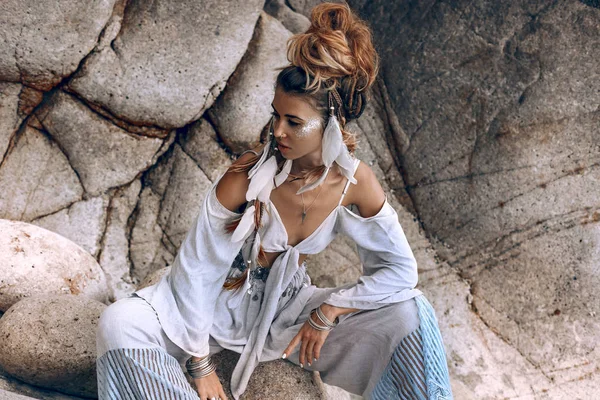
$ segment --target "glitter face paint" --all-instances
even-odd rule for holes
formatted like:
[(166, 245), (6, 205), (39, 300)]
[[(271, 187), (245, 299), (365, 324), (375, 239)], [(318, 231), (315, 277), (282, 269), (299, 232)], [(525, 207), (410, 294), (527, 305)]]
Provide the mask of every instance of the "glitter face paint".
[(297, 138), (301, 139), (305, 138), (318, 131), (321, 129), (321, 120), (317, 118), (310, 118), (304, 125), (301, 129), (297, 129), (295, 133)]

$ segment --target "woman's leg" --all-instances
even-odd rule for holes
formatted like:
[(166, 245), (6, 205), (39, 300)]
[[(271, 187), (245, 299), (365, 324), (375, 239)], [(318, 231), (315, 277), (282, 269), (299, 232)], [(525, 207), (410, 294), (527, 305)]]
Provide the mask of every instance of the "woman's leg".
[(155, 311), (146, 301), (135, 294), (110, 305), (101, 315), (97, 332), (97, 374), (99, 399), (124, 399), (128, 400), (157, 399), (199, 399), (196, 392), (187, 381), (181, 367), (189, 355), (169, 340), (162, 329)]
[[(421, 297), (389, 305), (376, 310), (361, 311), (340, 317), (340, 324), (330, 332), (322, 348), (319, 360), (304, 368), (319, 371), (324, 382), (363, 396), (367, 399), (379, 400), (384, 399), (429, 399), (428, 380), (427, 374), (431, 375), (426, 366), (425, 353), (433, 351), (445, 367), (445, 354), (441, 342), (432, 344), (430, 338), (430, 334), (425, 335), (426, 343), (424, 344), (422, 333), (421, 308), (425, 299)], [(296, 324), (291, 328), (294, 332), (308, 317), (311, 310), (321, 304), (327, 296), (327, 291), (317, 291), (306, 305)], [(425, 317), (427, 328), (426, 333), (437, 330), (437, 322), (432, 314)], [(435, 376), (436, 380), (447, 382), (447, 368)], [(287, 358), (297, 364), (299, 355), (297, 350)], [(452, 395), (441, 390), (439, 399), (450, 399)]]

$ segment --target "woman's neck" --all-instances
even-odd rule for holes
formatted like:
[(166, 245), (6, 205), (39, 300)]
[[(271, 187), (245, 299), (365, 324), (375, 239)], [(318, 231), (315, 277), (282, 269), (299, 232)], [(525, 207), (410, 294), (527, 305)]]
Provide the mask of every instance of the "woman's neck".
[(318, 155), (312, 154), (308, 154), (300, 158), (293, 160), (290, 172), (290, 174), (295, 175), (302, 175), (303, 171), (307, 171), (324, 164), (323, 163), (322, 158), (320, 152)]

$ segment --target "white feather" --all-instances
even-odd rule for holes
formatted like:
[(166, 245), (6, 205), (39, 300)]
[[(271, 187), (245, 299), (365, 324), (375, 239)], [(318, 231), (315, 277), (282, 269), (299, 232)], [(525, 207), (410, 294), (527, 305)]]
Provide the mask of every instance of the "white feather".
[(231, 238), (231, 242), (237, 242), (241, 240), (245, 240), (248, 236), (255, 228), (254, 218), (255, 206), (251, 205), (253, 206), (247, 207), (238, 225), (234, 231)]
[(336, 116), (330, 116), (328, 123), (323, 134), (322, 151), (322, 156), (323, 162), (326, 167), (330, 167), (342, 149), (344, 144), (341, 130), (338, 122)]
[(281, 172), (278, 173), (275, 177), (275, 187), (279, 187), (283, 182), (285, 182), (291, 170), (291, 168), (293, 161), (291, 160), (286, 160), (282, 168)]
[(248, 178), (251, 179), (260, 167), (265, 161), (268, 155), (269, 149), (271, 144), (271, 140), (275, 140), (271, 138), (269, 140), (263, 148), (259, 159), (255, 165), (248, 171)]
[(256, 199), (266, 185), (273, 185), (273, 179), (277, 170), (277, 164), (275, 156), (273, 155), (265, 162), (260, 166), (254, 175), (250, 180), (249, 186), (246, 195), (246, 200), (248, 201)]
[(296, 194), (300, 194), (314, 189), (323, 183), (330, 169), (331, 168), (327, 167), (321, 176), (316, 181), (306, 185), (300, 188), (296, 193)]
[(345, 145), (344, 145), (342, 150), (339, 154), (335, 161), (340, 168), (342, 173), (352, 184), (356, 184), (357, 182), (353, 175), (354, 175), (354, 166), (355, 160), (350, 154)]

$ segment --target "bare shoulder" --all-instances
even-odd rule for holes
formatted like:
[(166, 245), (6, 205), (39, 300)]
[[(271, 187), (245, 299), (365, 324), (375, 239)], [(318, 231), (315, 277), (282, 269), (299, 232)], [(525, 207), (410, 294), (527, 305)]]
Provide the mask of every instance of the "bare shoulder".
[[(216, 188), (216, 197), (222, 205), (231, 211), (238, 212), (242, 205), (246, 203), (246, 193), (248, 188), (249, 182), (247, 171), (235, 172), (227, 171), (219, 181)], [(232, 165), (242, 164), (250, 160), (255, 155), (251, 152), (247, 152), (234, 161)], [(263, 145), (253, 149), (255, 151), (260, 152)]]
[(366, 218), (376, 215), (382, 208), (386, 198), (385, 193), (373, 170), (365, 163), (361, 161), (354, 175), (357, 181), (357, 185), (350, 185), (348, 192), (349, 201), (357, 206), (361, 215)]

